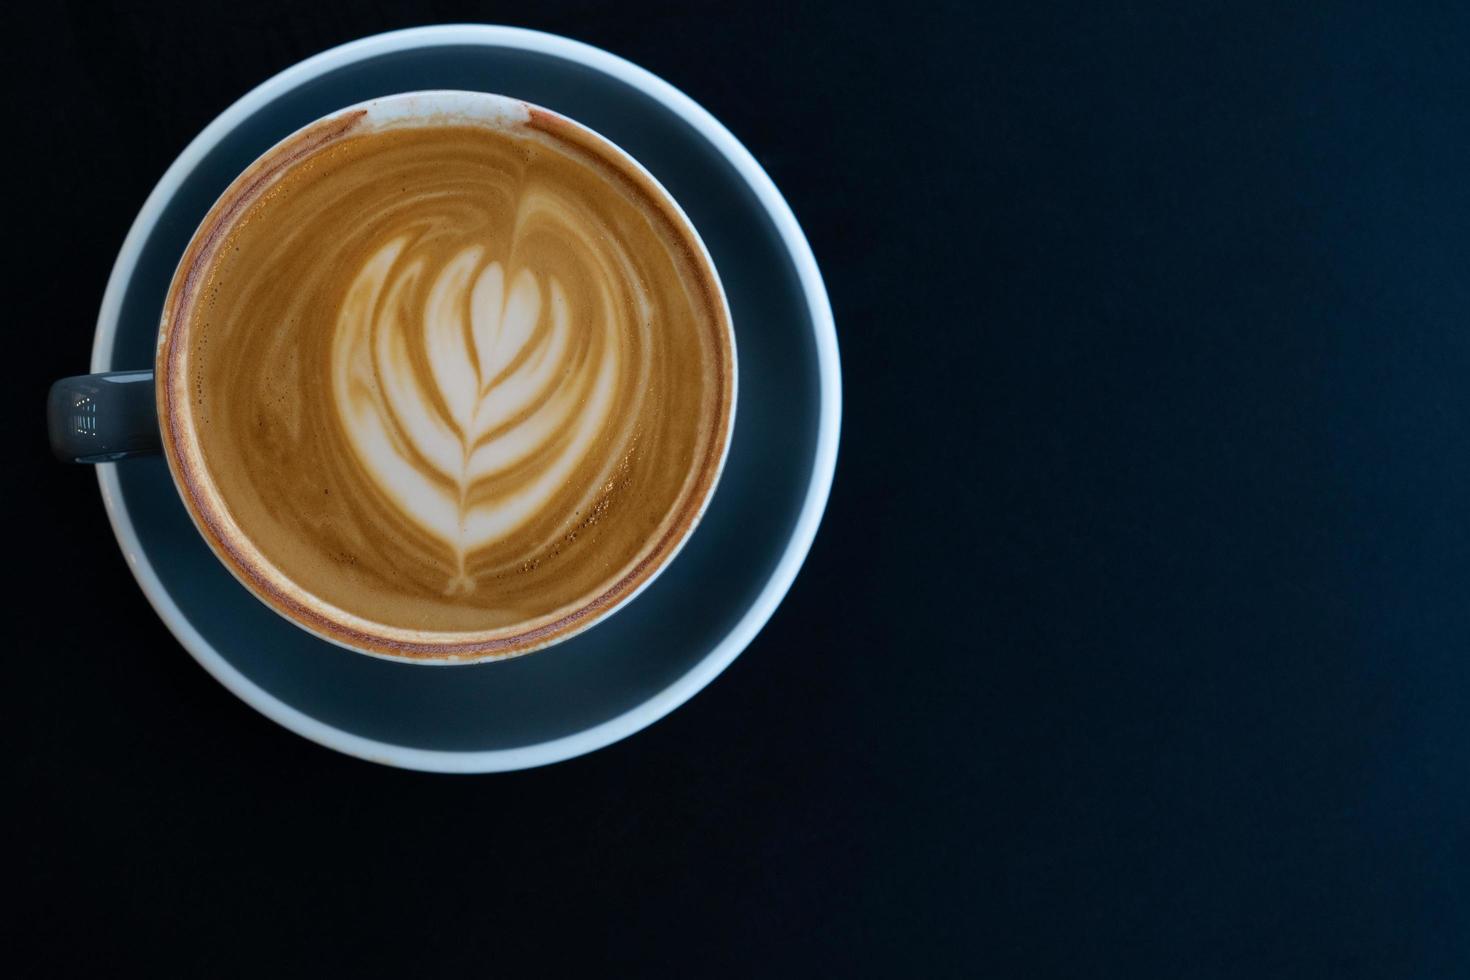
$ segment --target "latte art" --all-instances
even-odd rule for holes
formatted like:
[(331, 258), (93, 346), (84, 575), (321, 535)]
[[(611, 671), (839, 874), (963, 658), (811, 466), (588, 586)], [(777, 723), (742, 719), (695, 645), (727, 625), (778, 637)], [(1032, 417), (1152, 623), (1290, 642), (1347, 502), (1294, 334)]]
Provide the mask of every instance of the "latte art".
[[(621, 428), (603, 448), (604, 468), (582, 499), (584, 507), (628, 440), (628, 425), (613, 426), (609, 415), (622, 374), (614, 304), (604, 283), (585, 330), (575, 331), (567, 294), (556, 277), (543, 284), (527, 269), (507, 283), (503, 264), (486, 260), (483, 247), (466, 247), (434, 273), (401, 237), (374, 252), (348, 291), (332, 351), (335, 398), (346, 432), (364, 467), (407, 516), (454, 550), (456, 570), (445, 591), (472, 591), (476, 582), (465, 574), (466, 555), (511, 533), (563, 496), (564, 484), (606, 428)], [(636, 416), (641, 367), (634, 377), (629, 418)], [(422, 309), (410, 306), (423, 292)]]
[(194, 518), (217, 551), (248, 586), (287, 615), (352, 645), (408, 657), (523, 650), (574, 628), (635, 592), (689, 533), (719, 472), (733, 409), (733, 350), (722, 298), (697, 239), (648, 179), (610, 156), (606, 144), (559, 118), (522, 109), (487, 125), (356, 125), (300, 134), (222, 198), (181, 263), (160, 336), (167, 451)]

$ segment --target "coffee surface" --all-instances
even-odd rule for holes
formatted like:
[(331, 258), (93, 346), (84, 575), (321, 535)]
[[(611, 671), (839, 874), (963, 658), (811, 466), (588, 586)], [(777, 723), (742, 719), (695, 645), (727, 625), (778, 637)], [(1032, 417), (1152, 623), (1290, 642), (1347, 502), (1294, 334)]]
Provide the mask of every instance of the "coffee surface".
[(366, 621), (414, 631), (496, 630), (585, 603), (629, 575), (688, 520), (721, 450), (732, 354), (722, 342), (723, 311), (690, 240), (646, 186), (556, 127), (438, 125), (375, 130), (331, 139), (275, 174), (223, 229), (193, 286), (183, 363), (189, 382), (189, 411), (206, 475), (231, 520), (266, 561), (309, 594)]

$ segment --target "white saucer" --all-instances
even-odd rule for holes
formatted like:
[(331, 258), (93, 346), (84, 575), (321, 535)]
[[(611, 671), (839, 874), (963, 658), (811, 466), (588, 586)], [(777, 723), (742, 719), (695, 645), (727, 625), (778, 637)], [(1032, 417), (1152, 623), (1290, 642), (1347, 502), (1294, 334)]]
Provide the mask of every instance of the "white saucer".
[(836, 462), (841, 396), (836, 336), (828, 298), (811, 250), (787, 204), (751, 154), (705, 110), (660, 78), (602, 50), (557, 36), (507, 27), (454, 25), (397, 31), (356, 41), (317, 55), (269, 79), (226, 110), (183, 151), (147, 199), (115, 262), (99, 315), (91, 366), (97, 372), (149, 366), (162, 290), (198, 215), (245, 162), (304, 121), (370, 95), (427, 88), (480, 88), (537, 102), (588, 123), (633, 153), (679, 199), (709, 246), (730, 295), (741, 355), (742, 397), (730, 462), (706, 519), (664, 578), (623, 612), (569, 643), (517, 661), (460, 668), (431, 668), (376, 661), (333, 648), (276, 619), (228, 576), (194, 533), (159, 460), (99, 465), (102, 497), (132, 572), (167, 627), (206, 670), (245, 702), (292, 731), (338, 751), (394, 766), (446, 772), (486, 772), (538, 766), (590, 752), (642, 729), (691, 698), (746, 648), (787, 592), (811, 545), (827, 499)]

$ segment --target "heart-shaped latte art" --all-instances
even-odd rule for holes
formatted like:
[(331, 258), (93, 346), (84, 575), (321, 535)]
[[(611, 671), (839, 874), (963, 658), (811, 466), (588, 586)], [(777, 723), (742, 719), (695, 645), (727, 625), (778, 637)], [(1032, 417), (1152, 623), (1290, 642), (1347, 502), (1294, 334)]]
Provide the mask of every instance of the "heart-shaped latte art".
[(575, 311), (559, 279), (522, 269), (511, 272), (480, 245), (466, 245), (436, 269), (426, 256), (415, 256), (411, 237), (399, 236), (378, 247), (352, 281), (342, 305), (332, 351), (333, 392), (340, 419), (360, 465), (397, 509), (453, 552), (457, 571), (445, 586), (448, 594), (473, 591), (476, 580), (465, 573), (467, 556), (517, 530), (564, 492), (566, 482), (607, 427), (619, 382), (621, 353), (608, 295), (600, 297), (585, 311)]

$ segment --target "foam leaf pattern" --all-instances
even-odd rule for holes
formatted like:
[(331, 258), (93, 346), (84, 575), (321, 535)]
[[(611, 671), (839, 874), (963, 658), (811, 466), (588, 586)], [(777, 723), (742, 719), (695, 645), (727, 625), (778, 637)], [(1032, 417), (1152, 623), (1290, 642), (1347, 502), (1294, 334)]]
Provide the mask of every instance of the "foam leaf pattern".
[(479, 549), (509, 535), (545, 509), (580, 464), (609, 420), (617, 388), (619, 348), (607, 315), (575, 317), (559, 280), (523, 269), (511, 273), (480, 246), (466, 246), (435, 270), (414, 256), (407, 236), (384, 243), (363, 265), (348, 290), (340, 313), (332, 351), (333, 395), (340, 418), (358, 461), (397, 510), (452, 551), (457, 569), (445, 588), (448, 594), (472, 591), (475, 580), (466, 573), (466, 559)]

